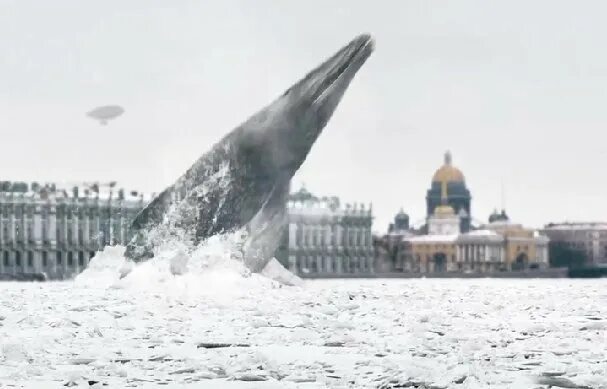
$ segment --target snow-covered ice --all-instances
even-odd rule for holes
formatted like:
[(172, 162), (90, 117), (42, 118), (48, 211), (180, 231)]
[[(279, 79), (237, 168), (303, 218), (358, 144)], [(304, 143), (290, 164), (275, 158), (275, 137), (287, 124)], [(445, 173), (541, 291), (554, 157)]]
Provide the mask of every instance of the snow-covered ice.
[(607, 388), (607, 279), (595, 280), (416, 279), (412, 280), (340, 280), (306, 281), (290, 287), (260, 275), (247, 272), (238, 259), (227, 258), (226, 241), (218, 241), (185, 260), (178, 247), (166, 251), (166, 255), (125, 271), (120, 248), (109, 248), (93, 260), (89, 268), (74, 281), (41, 283), (2, 283), (0, 298), (0, 387), (56, 388), (63, 386), (120, 388), (124, 387), (285, 388), (379, 388), (404, 387), (446, 388), (542, 388), (554, 383), (571, 387)]

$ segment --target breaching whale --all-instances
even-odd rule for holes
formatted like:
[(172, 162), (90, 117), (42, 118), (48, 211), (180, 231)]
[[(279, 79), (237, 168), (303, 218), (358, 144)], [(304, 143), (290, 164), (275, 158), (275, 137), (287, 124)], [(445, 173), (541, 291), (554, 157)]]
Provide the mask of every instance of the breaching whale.
[(237, 231), (244, 232), (242, 251), (245, 264), (252, 272), (260, 272), (272, 258), (279, 242), (286, 215), (286, 205), (290, 181), (307, 156), (312, 146), (329, 120), (354, 76), (373, 51), (374, 43), (370, 35), (365, 34), (357, 37), (290, 88), (281, 96), (225, 136), (200, 158), (174, 183), (153, 199), (133, 220), (131, 227), (134, 234), (126, 249), (125, 257), (137, 262), (153, 257), (155, 248), (167, 239), (180, 239), (194, 246), (213, 235)]

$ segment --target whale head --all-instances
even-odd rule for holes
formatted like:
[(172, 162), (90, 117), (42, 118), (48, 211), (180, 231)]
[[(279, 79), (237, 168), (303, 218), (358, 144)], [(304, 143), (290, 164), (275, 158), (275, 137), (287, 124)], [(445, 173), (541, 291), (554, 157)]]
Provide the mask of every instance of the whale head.
[(250, 162), (256, 165), (255, 170), (273, 177), (279, 176), (289, 178), (294, 175), (306, 158), (311, 148), (328, 122), (353, 78), (374, 50), (374, 41), (370, 35), (364, 34), (357, 37), (291, 87), (271, 104), (253, 116), (240, 127), (240, 152), (244, 155), (254, 156)]

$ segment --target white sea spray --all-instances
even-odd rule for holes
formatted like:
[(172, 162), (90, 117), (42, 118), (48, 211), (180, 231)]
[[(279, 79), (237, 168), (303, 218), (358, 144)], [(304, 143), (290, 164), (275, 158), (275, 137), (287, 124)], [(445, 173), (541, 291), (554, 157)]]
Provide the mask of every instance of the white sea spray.
[(282, 284), (299, 284), (299, 279), (290, 273), (276, 260), (270, 261), (271, 265), (259, 274), (252, 274), (243, 261), (242, 247), (248, 235), (242, 229), (235, 232), (213, 236), (192, 249), (188, 242), (173, 236), (158, 246), (154, 258), (136, 265), (124, 257), (125, 246), (107, 247), (93, 258), (86, 269), (75, 278), (75, 285), (99, 288), (125, 288), (153, 292), (182, 293), (186, 292), (194, 295), (209, 294), (226, 295), (242, 293), (253, 290), (281, 287)]

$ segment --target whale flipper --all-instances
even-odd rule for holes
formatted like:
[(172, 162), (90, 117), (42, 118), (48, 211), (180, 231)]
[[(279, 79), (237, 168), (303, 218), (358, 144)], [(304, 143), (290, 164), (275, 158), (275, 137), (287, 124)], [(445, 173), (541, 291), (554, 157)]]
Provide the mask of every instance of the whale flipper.
[(261, 271), (266, 265), (268, 260), (272, 258), (280, 242), (277, 238), (281, 236), (286, 224), (287, 216), (286, 204), (289, 193), (290, 185), (289, 181), (278, 182), (268, 199), (261, 209), (248, 224), (248, 238), (244, 247), (244, 261), (246, 265), (251, 271), (256, 272)]

